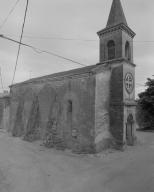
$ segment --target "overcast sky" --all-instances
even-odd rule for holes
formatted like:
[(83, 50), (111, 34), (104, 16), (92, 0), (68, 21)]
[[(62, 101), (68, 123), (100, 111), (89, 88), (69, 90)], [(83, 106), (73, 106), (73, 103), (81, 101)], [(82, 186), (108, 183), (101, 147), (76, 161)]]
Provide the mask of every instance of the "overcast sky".
[[(29, 4), (23, 36), (36, 37), (64, 38), (71, 39), (99, 40), (96, 32), (104, 28), (105, 28), (112, 2), (112, 0), (29, 0)], [(154, 74), (154, 5), (154, 0), (121, 0), (122, 5), (124, 10), (128, 25), (136, 34), (134, 41), (141, 41), (139, 42), (134, 42), (134, 63), (137, 65), (136, 70), (136, 83), (144, 85), (148, 77), (152, 78)], [(15, 83), (24, 81), (30, 78), (30, 70), (32, 78), (49, 74), (81, 67), (80, 65), (67, 61), (45, 53), (39, 54), (32, 49), (22, 46), (21, 49), (16, 74), (15, 79)], [(87, 65), (95, 64), (99, 62), (99, 41), (76, 41), (56, 40), (32, 38), (23, 38), (22, 42), (33, 46), (59, 55)], [(2, 70), (3, 83), (6, 90), (9, 85), (11, 85), (18, 49), (18, 44), (12, 42), (4, 39), (0, 38), (0, 66)], [(4, 25), (0, 30), (0, 34), (6, 35), (14, 35), (18, 37), (9, 36), (17, 41), (21, 33), (25, 9), (27, 0), (20, 0), (12, 13)], [(6, 18), (13, 7), (17, 0), (0, 0), (0, 26)], [(136, 95), (140, 92), (144, 91), (145, 87), (136, 85)], [(142, 42), (144, 41), (153, 41), (153, 42)], [(1, 86), (0, 87), (0, 91), (2, 91)]]

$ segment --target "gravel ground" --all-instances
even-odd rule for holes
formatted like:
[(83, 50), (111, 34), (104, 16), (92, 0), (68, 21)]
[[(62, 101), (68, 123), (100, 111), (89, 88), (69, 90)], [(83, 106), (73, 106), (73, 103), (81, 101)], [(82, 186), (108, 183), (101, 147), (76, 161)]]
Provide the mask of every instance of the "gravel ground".
[(79, 155), (71, 153), (71, 151), (57, 151), (53, 149), (47, 149), (40, 145), (40, 141), (34, 142), (32, 143), (24, 141), (19, 138), (14, 138), (4, 131), (0, 130), (0, 192), (154, 192), (154, 132), (143, 132), (139, 131), (137, 132), (138, 140), (138, 144), (134, 147), (130, 147), (124, 152), (109, 149), (97, 155)]

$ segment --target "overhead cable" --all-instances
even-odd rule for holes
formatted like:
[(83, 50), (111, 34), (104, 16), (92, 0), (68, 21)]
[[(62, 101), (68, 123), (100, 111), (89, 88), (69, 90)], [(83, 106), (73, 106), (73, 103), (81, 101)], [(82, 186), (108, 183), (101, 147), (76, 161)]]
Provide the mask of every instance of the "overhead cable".
[[(50, 52), (46, 51), (40, 49), (27, 44), (23, 43), (20, 44), (31, 48), (36, 52), (39, 53), (45, 53), (50, 54), (63, 59), (76, 63), (83, 66), (87, 66), (87, 65), (74, 61), (64, 57), (58, 55)], [(0, 35), (1, 38), (9, 40), (19, 44), (19, 42), (15, 40), (8, 38), (2, 35)], [(137, 85), (145, 87), (147, 85), (142, 85), (138, 83), (134, 83)], [(106, 72), (102, 72), (108, 74), (109, 76), (110, 74)]]
[[(75, 41), (97, 41), (99, 40), (94, 40), (84, 39), (80, 39), (66, 38), (58, 38), (52, 37), (54, 38), (50, 37), (41, 37), (27, 36), (23, 36), (24, 38), (37, 39), (43, 39), (50, 40), (48, 39), (55, 40), (62, 40)], [(8, 36), (18, 37), (20, 36), (14, 35), (6, 35), (6, 36), (10, 37)]]
[(145, 87), (147, 85), (142, 85), (138, 83), (134, 83), (140, 86), (144, 86)]
[(15, 3), (15, 5), (14, 6), (7, 17), (6, 18), (0, 27), (0, 30), (2, 28), (4, 24), (7, 20), (14, 9), (19, 1), (19, 0)]
[[(60, 38), (56, 37), (58, 38), (52, 37), (41, 37), (37, 36), (39, 37), (35, 36), (23, 36), (23, 38), (38, 39), (53, 40), (58, 40), (73, 41), (92, 41), (97, 42), (100, 40), (88, 39), (80, 39), (66, 38)], [(144, 42), (142, 43), (154, 42), (154, 41), (129, 41), (132, 42), (136, 42), (141, 43)], [(17, 35), (6, 35), (8, 38), (9, 36), (16, 37), (20, 37)]]
[[(40, 49), (27, 44), (23, 43), (20, 44), (31, 48), (36, 52), (39, 53), (45, 53), (50, 54), (63, 59), (67, 60), (71, 62), (73, 62), (80, 65), (85, 66), (86, 66), (86, 65), (75, 61), (64, 57), (62, 56), (60, 56), (56, 54), (43, 50)], [(0, 37), (14, 42), (16, 43), (20, 43), (18, 41), (8, 38), (2, 35), (0, 35)]]

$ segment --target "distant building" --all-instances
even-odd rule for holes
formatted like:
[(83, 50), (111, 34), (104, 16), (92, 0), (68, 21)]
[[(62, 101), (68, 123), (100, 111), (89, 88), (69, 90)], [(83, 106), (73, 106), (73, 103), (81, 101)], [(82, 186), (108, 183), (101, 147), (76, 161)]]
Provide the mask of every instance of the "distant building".
[(0, 129), (8, 130), (9, 128), (9, 116), (10, 100), (10, 95), (8, 91), (4, 91), (3, 93), (0, 93)]
[(136, 141), (135, 97), (135, 65), (133, 62), (133, 39), (135, 34), (128, 26), (121, 4), (120, 0), (113, 0), (111, 9), (106, 28), (98, 32), (100, 40), (100, 61), (98, 64), (60, 73), (53, 74), (46, 76), (33, 79), (17, 84), (11, 86), (10, 115), (10, 128), (14, 136), (21, 136), (28, 140), (40, 139), (45, 140), (46, 145), (56, 148), (64, 148), (71, 149), (75, 152), (95, 153), (112, 146), (123, 151), (127, 145), (134, 145)]

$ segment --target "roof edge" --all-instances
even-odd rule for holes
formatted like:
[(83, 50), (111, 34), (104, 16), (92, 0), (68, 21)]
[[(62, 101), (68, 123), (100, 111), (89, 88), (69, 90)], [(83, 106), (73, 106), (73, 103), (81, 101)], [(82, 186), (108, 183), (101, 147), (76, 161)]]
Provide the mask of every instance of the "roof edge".
[[(55, 80), (55, 81), (60, 79), (63, 78), (68, 78), (72, 76), (82, 75), (90, 73), (93, 73), (93, 69), (94, 69), (98, 67), (95, 63), (95, 65), (91, 65), (83, 68), (84, 69), (89, 68), (87, 67), (91, 67), (92, 68), (87, 71), (79, 72), (78, 72), (65, 75), (65, 73), (73, 71), (80, 69), (83, 69), (81, 68), (79, 68), (72, 70), (61, 72), (60, 73), (63, 73), (61, 75), (53, 77), (49, 75), (44, 76), (40, 77), (34, 78), (30, 80), (25, 81), (8, 86), (11, 88), (14, 86), (17, 86), (23, 84), (27, 84), (37, 82), (41, 81), (39, 82), (46, 80)], [(51, 74), (52, 75), (60, 74), (58, 73), (55, 73)]]

